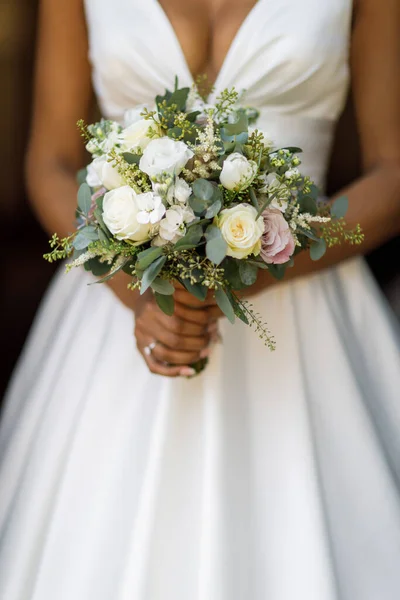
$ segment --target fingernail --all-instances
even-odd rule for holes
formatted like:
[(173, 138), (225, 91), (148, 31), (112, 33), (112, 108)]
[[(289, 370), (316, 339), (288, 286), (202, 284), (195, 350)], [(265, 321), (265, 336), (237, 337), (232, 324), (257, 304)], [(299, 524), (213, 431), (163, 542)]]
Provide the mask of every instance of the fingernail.
[(196, 370), (190, 367), (183, 367), (180, 371), (180, 375), (183, 376), (190, 377), (196, 374)]
[(200, 358), (205, 358), (209, 356), (211, 352), (211, 348), (209, 347), (207, 347), (202, 350), (201, 350), (200, 354)]

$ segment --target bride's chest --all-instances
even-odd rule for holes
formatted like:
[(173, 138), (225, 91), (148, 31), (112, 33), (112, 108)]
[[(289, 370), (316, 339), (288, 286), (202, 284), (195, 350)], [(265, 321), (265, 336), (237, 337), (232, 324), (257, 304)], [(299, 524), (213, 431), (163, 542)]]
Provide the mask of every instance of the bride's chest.
[[(319, 96), (329, 94), (333, 88), (344, 84), (347, 66), (352, 0), (260, 0), (254, 5), (253, 0), (242, 4), (247, 8), (233, 20), (228, 10), (225, 21), (221, 26), (221, 45), (216, 54), (217, 89), (232, 85), (248, 90), (250, 101), (259, 103), (261, 97), (274, 98), (280, 102), (285, 94), (295, 89), (297, 100), (316, 101)], [(201, 44), (205, 48), (210, 32), (202, 33), (202, 27), (188, 28), (187, 19), (201, 20), (198, 12), (191, 17), (188, 12), (180, 25), (175, 21), (173, 26), (166, 12), (168, 0), (164, 0), (164, 7), (156, 0), (85, 0), (86, 5), (91, 55), (98, 87), (110, 92), (111, 87), (118, 90), (120, 98), (145, 102), (149, 95), (157, 94), (163, 86), (171, 86), (177, 74), (181, 84), (191, 84), (192, 72), (200, 70), (204, 61), (204, 49), (200, 58), (195, 57)], [(213, 40), (219, 36), (218, 28), (213, 34)]]

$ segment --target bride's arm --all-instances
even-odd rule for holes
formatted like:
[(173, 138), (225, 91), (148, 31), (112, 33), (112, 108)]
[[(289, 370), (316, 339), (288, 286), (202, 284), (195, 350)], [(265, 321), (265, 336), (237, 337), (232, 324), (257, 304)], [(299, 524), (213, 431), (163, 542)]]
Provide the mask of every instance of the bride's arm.
[[(51, 236), (56, 231), (61, 238), (74, 231), (77, 187), (75, 172), (85, 164), (84, 146), (76, 126), (77, 121), (82, 118), (88, 120), (92, 103), (91, 71), (88, 59), (88, 45), (83, 4), (83, 0), (41, 0), (40, 8), (33, 116), (32, 128), (27, 152), (26, 169), (27, 186), (32, 205), (41, 223)], [(206, 310), (194, 311), (178, 304), (173, 318), (166, 317), (154, 303), (152, 293), (138, 299), (138, 293), (127, 290), (128, 275), (122, 274), (116, 276), (108, 283), (121, 301), (136, 312), (136, 337), (140, 351), (155, 339), (160, 341), (151, 356), (143, 355), (151, 371), (168, 376), (191, 373), (185, 365), (196, 362), (206, 349), (210, 338), (210, 333), (207, 328), (211, 318)], [(178, 366), (166, 366), (159, 361), (170, 363)]]
[[(365, 175), (348, 187), (340, 191), (338, 196), (347, 195), (349, 199), (349, 210), (345, 218), (350, 228), (360, 223), (366, 236), (361, 246), (342, 245), (330, 249), (320, 261), (313, 262), (305, 252), (295, 258), (295, 267), (286, 271), (285, 280), (307, 274), (335, 264), (357, 254), (364, 254), (400, 232), (400, 4), (398, 0), (358, 0), (351, 43), (351, 74)], [(266, 271), (262, 273), (256, 285), (248, 290), (251, 294), (275, 283)]]

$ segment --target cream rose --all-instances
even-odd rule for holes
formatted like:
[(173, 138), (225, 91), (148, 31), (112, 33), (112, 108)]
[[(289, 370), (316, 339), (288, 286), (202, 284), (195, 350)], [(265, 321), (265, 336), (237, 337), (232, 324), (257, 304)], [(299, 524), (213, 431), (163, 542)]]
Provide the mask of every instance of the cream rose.
[(220, 176), (220, 182), (226, 189), (236, 191), (241, 191), (249, 186), (257, 173), (257, 164), (253, 161), (249, 160), (244, 156), (238, 152), (234, 152), (225, 159)]
[(95, 179), (95, 174), (97, 177), (97, 182), (99, 181), (106, 189), (111, 190), (125, 185), (125, 181), (113, 164), (107, 160), (107, 156), (100, 156), (102, 157), (95, 158), (88, 168), (88, 174), (91, 182), (93, 183)]
[(103, 200), (103, 218), (104, 222), (110, 231), (117, 239), (124, 240), (128, 240), (139, 243), (142, 243), (150, 239), (149, 233), (152, 226), (150, 222), (146, 223), (138, 223), (138, 213), (142, 211), (142, 207), (138, 205), (137, 195), (131, 187), (127, 186), (123, 186), (106, 193)]
[(227, 255), (235, 258), (242, 259), (251, 254), (259, 255), (261, 247), (261, 238), (264, 232), (264, 222), (262, 216), (257, 218), (257, 212), (254, 207), (246, 204), (240, 204), (228, 209), (224, 209), (215, 220), (215, 224), (220, 228), (223, 237), (228, 245)]
[(183, 141), (177, 141), (167, 137), (162, 137), (151, 141), (145, 149), (139, 163), (139, 168), (153, 179), (157, 179), (166, 174), (171, 175), (179, 175), (186, 163), (195, 155)]
[(139, 119), (123, 130), (119, 137), (120, 146), (122, 151), (131, 151), (135, 152), (139, 149), (143, 150), (147, 147), (151, 140), (152, 139), (146, 135), (153, 124), (151, 120)]

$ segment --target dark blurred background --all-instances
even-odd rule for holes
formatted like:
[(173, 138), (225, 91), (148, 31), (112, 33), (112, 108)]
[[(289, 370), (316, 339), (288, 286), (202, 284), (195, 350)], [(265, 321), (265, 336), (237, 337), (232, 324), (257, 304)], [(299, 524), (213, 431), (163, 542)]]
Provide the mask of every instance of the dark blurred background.
[[(25, 340), (41, 298), (55, 269), (41, 258), (47, 247), (47, 238), (31, 213), (24, 189), (23, 167), (24, 151), (29, 129), (37, 6), (38, 0), (3, 0), (0, 4), (0, 79), (2, 92), (0, 96), (0, 129), (4, 143), (0, 148), (0, 179), (2, 183), (2, 193), (0, 199), (0, 221), (1, 225), (0, 252), (2, 263), (2, 282), (0, 298), (1, 338), (2, 349), (0, 364), (0, 398)], [(332, 193), (359, 175), (359, 157), (356, 128), (350, 99), (338, 127), (331, 163), (328, 192)], [(400, 237), (377, 250), (367, 258), (379, 283), (396, 313), (400, 318), (400, 271), (394, 257), (400, 258)]]

